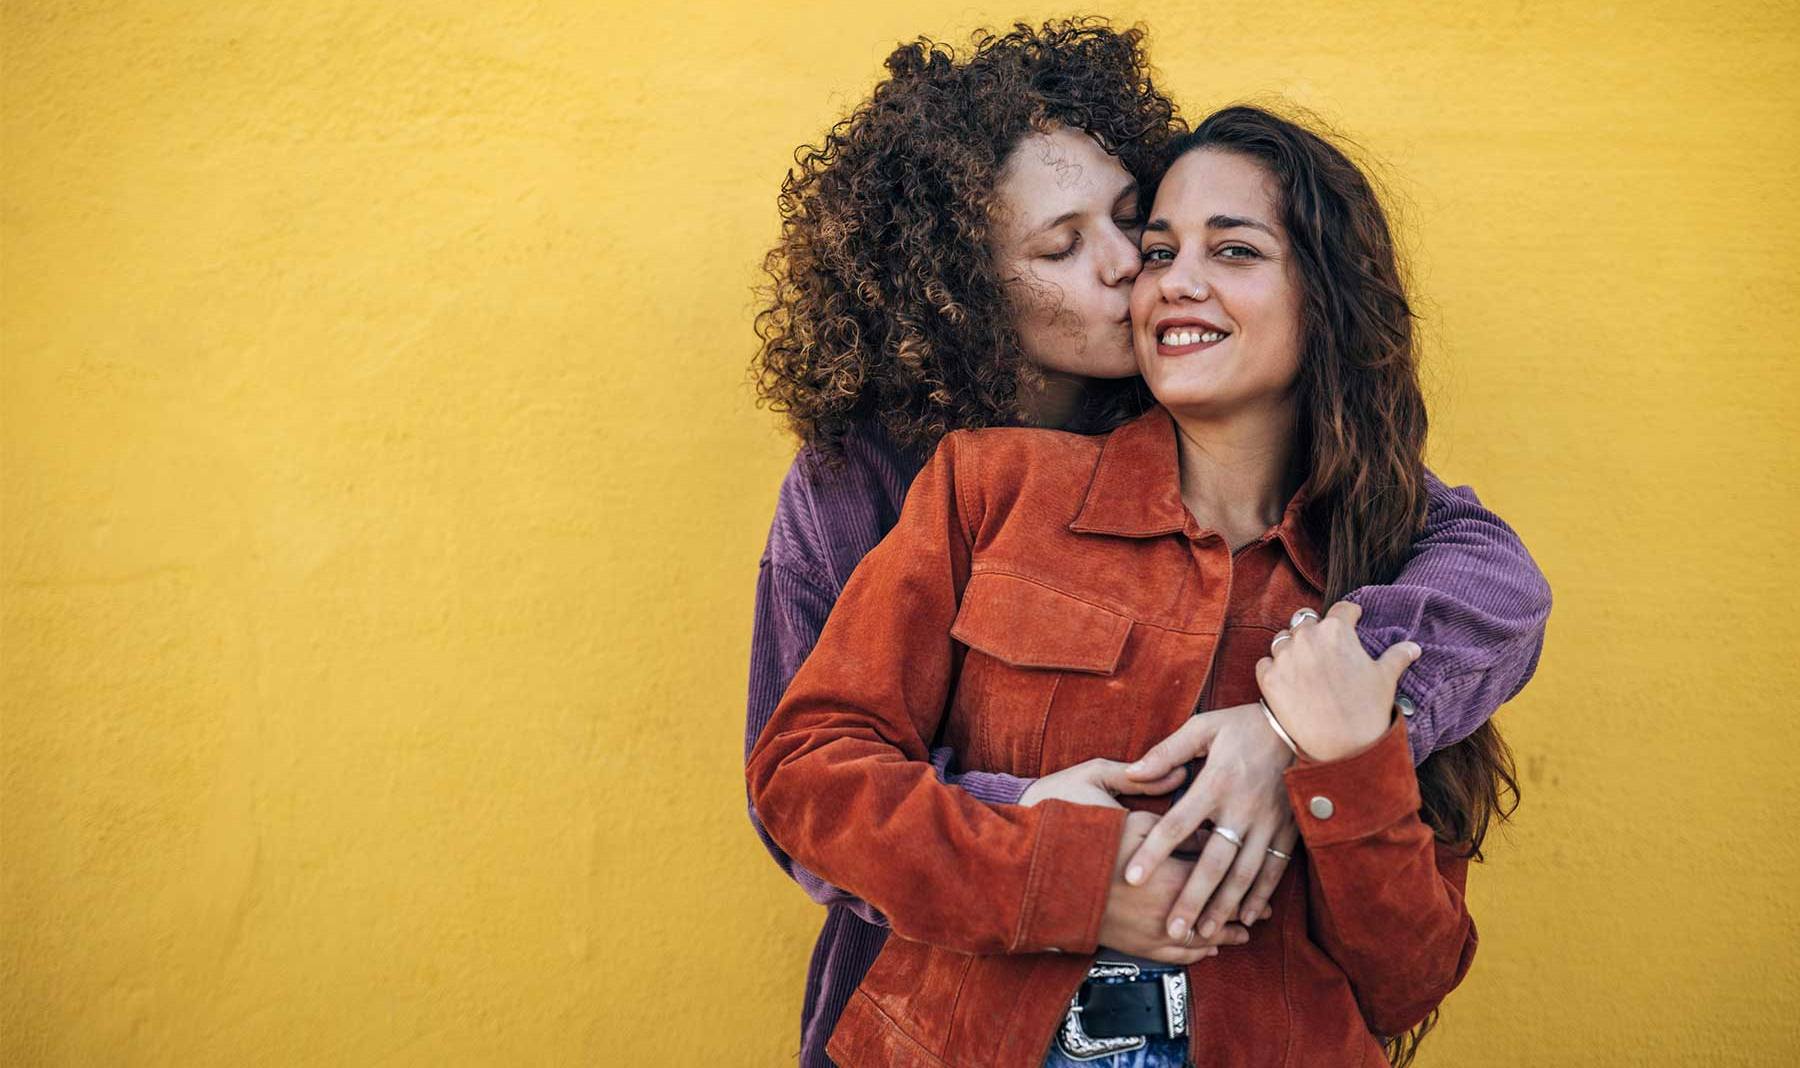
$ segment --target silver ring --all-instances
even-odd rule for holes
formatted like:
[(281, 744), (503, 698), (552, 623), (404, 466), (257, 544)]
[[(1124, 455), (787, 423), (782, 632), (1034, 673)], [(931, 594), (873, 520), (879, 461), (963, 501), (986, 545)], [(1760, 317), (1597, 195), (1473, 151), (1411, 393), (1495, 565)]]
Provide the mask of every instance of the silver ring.
[(1292, 857), (1291, 854), (1286, 853), (1273, 847), (1268, 847), (1267, 852), (1272, 855), (1284, 860), (1291, 861)]
[(1220, 826), (1215, 826), (1212, 830), (1213, 833), (1231, 843), (1238, 848), (1243, 847), (1243, 840), (1239, 832)]
[(1196, 928), (1189, 925), (1184, 941), (1184, 947), (1191, 947), (1192, 942), (1196, 932)]
[(1301, 608), (1294, 613), (1288, 625), (1290, 629), (1296, 628), (1309, 618), (1316, 621), (1321, 618), (1318, 612), (1310, 608)]
[(1292, 640), (1292, 634), (1285, 630), (1276, 635), (1269, 646), (1271, 653), (1283, 641)]
[(1197, 301), (1201, 300), (1200, 293), (1200, 287), (1197, 286), (1189, 295), (1189, 299)]

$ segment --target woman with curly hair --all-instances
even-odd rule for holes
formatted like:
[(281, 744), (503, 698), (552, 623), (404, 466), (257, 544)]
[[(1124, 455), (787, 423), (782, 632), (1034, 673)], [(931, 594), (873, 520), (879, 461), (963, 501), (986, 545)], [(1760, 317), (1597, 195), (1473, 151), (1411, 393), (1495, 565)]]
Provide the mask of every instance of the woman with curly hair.
[[(758, 582), (745, 761), (820, 633), (853, 568), (893, 528), (910, 485), (934, 445), (949, 431), (1016, 424), (1099, 432), (1145, 409), (1130, 342), (1129, 295), (1138, 273), (1139, 194), (1182, 125), (1147, 73), (1140, 32), (1081, 20), (979, 37), (964, 57), (923, 40), (896, 50), (874, 95), (800, 160), (782, 188), (783, 238), (768, 260), (772, 299), (758, 318), (760, 394), (787, 415), (803, 446), (783, 486)], [(1181, 762), (1206, 752), (1205, 765), (1161, 821), (1141, 812), (1109, 831), (1133, 878), (1116, 880), (1105, 897), (1109, 958), (1141, 970), (1254, 950), (1248, 926), (1268, 913), (1300, 835), (1283, 777), (1294, 756), (1248, 692), (1227, 682), (1229, 659), (1173, 654), (1193, 693), (1179, 713), (1198, 712), (1135, 777), (1121, 761), (1146, 753), (1157, 738), (1054, 732), (1064, 693), (1094, 693), (1076, 682), (1106, 678), (1080, 642), (1046, 648), (1032, 636), (1031, 593), (1015, 593), (985, 618), (956, 619), (954, 657), (965, 666), (957, 700), (975, 700), (968, 673), (985, 664), (995, 684), (1007, 678), (996, 665), (1038, 674), (1015, 694), (1036, 726), (1014, 738), (960, 733), (955, 714), (924, 739), (933, 749), (889, 758), (928, 760), (934, 788), (993, 813), (1028, 813), (1050, 800), (1121, 818), (1119, 794), (1160, 795), (1187, 779)], [(1395, 700), (1392, 680), (1341, 654), (1309, 658), (1290, 690), (1323, 689), (1348, 706), (1365, 707), (1385, 690), (1402, 715), (1402, 737), (1415, 763), (1446, 749), (1436, 766), (1461, 766), (1457, 743), (1479, 733), (1494, 710), (1528, 680), (1541, 645), (1549, 591), (1515, 535), (1467, 490), (1446, 488), (1421, 468), (1402, 503), (1413, 509), (1400, 556), (1331, 557), (1331, 588), (1362, 613), (1352, 637), (1366, 659), (1393, 648), (1381, 671), (1416, 653)], [(794, 861), (762, 826), (773, 817), (804, 837), (825, 819), (850, 815), (842, 830), (877, 841), (886, 817), (865, 807), (819, 815), (776, 790), (751, 805), (751, 819), (781, 866), (829, 911), (812, 962), (802, 1013), (802, 1063), (831, 1064), (824, 1045), (888, 937), (889, 916)], [(1366, 495), (1403, 455), (1365, 447), (1335, 454), (1329, 477), (1353, 480)], [(989, 879), (945, 866), (933, 887), (941, 902), (986, 900)], [(1015, 939), (961, 958), (964, 969), (1003, 967), (1006, 955), (1041, 961), (1044, 947)], [(1168, 855), (1205, 820), (1232, 833), (1208, 835), (1196, 860)], [(1113, 864), (1089, 842), (1061, 865)], [(853, 629), (863, 608), (833, 616), (834, 626)], [(1165, 798), (1131, 799), (1132, 807), (1159, 810)], [(901, 933), (931, 944), (931, 931), (917, 925)], [(1345, 534), (1338, 544), (1391, 550)], [(1423, 414), (1403, 428), (1423, 438)], [(1255, 633), (1262, 620), (1226, 625)], [(1128, 984), (1097, 975), (1094, 987)]]

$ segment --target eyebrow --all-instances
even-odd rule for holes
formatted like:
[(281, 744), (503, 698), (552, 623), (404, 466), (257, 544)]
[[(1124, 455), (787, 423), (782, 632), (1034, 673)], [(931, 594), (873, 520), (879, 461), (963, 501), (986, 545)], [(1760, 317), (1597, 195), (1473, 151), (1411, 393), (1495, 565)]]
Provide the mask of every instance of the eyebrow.
[[(1207, 221), (1207, 227), (1214, 229), (1250, 228), (1262, 231), (1273, 237), (1278, 236), (1272, 228), (1262, 222), (1248, 218), (1218, 214), (1210, 217)], [(1166, 218), (1159, 218), (1150, 221), (1144, 228), (1146, 232), (1169, 232), (1173, 227)]]
[[(1048, 232), (1081, 215), (1080, 210), (1066, 212), (1032, 231), (1033, 235)], [(1139, 194), (1139, 186), (1137, 181), (1129, 180), (1119, 191), (1112, 201), (1115, 205), (1129, 196), (1133, 196)]]

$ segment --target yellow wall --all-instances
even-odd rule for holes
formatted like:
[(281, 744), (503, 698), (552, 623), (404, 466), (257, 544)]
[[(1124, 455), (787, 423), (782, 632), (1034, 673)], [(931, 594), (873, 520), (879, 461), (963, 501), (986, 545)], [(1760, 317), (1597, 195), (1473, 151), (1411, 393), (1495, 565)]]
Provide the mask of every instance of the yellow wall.
[[(4, 5), (3, 576), (4, 824), (0, 1060), (10, 1064), (780, 1064), (789, 1053), (816, 911), (768, 862), (742, 815), (740, 736), (752, 580), (788, 445), (744, 388), (755, 263), (775, 232), (774, 193), (790, 154), (868, 91), (892, 42), (1019, 14), (955, 3), (694, 5), (299, 3), (14, 3)], [(1475, 6), (1142, 3), (1111, 10), (1149, 23), (1165, 83), (1193, 113), (1239, 97), (1279, 94), (1321, 111), (1384, 160), (1399, 193), (1430, 331), (1434, 465), (1513, 520), (1552, 579), (1558, 603), (1538, 680), (1502, 717), (1522, 759), (1527, 806), (1471, 890), (1484, 945), (1424, 1062), (1429, 1065), (1783, 1063), (1800, 1051), (1793, 767), (1799, 682), (1790, 620), (1800, 411), (1800, 15), (1791, 4)]]

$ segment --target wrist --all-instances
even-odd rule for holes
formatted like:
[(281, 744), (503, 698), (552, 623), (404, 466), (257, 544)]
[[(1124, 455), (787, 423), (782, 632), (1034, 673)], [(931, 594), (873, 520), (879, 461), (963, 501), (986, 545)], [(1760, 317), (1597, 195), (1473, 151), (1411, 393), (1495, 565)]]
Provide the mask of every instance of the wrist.
[(1379, 725), (1356, 729), (1350, 724), (1339, 724), (1347, 729), (1339, 731), (1323, 732), (1317, 738), (1296, 736), (1295, 740), (1302, 757), (1311, 762), (1325, 763), (1346, 759), (1369, 749), (1384, 737), (1399, 717), (1399, 707), (1390, 704), (1386, 720)]
[(1294, 740), (1275, 715), (1268, 705), (1265, 699), (1259, 697), (1258, 704), (1267, 725), (1285, 747), (1296, 759), (1300, 757), (1300, 749)]

